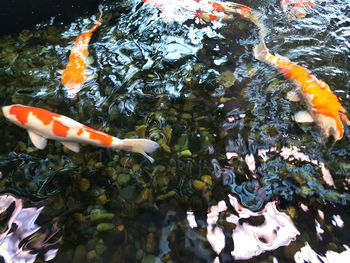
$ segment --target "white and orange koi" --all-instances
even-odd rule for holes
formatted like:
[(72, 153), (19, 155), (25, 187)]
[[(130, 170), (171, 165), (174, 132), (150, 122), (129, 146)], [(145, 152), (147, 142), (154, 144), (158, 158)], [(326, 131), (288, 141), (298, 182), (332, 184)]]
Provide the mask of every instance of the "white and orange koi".
[(92, 73), (88, 70), (87, 66), (90, 62), (88, 58), (88, 45), (94, 31), (98, 28), (101, 23), (102, 13), (102, 6), (99, 6), (100, 16), (96, 24), (88, 31), (79, 35), (76, 39), (70, 55), (69, 57), (69, 61), (65, 69), (62, 73), (62, 77), (61, 82), (65, 87), (69, 98), (74, 99), (84, 83), (86, 81), (92, 78)]
[(155, 160), (147, 154), (155, 151), (160, 146), (155, 142), (148, 139), (119, 139), (110, 135), (86, 126), (68, 117), (61, 115), (39, 108), (16, 104), (14, 105), (6, 106), (2, 107), (3, 114), (11, 122), (27, 130), (33, 144), (40, 149), (44, 149), (47, 144), (47, 139), (57, 140), (69, 149), (75, 152), (80, 151), (79, 143), (87, 144), (114, 149), (119, 149), (142, 154), (152, 162)]
[(287, 15), (288, 19), (292, 18), (293, 17), (298, 18), (302, 18), (307, 16), (311, 9), (315, 8), (315, 4), (313, 0), (281, 0), (280, 4), (282, 9)]
[[(343, 121), (349, 125), (350, 125), (350, 121), (346, 116), (346, 112), (340, 103), (338, 97), (332, 93), (327, 83), (316, 78), (308, 69), (297, 64), (291, 61), (287, 58), (279, 55), (275, 56), (270, 53), (262, 40), (259, 45), (256, 45), (254, 49), (255, 57), (259, 60), (267, 62), (275, 66), (287, 78), (293, 81), (297, 88), (298, 93), (307, 106), (308, 111), (303, 111), (296, 114), (294, 119), (298, 122), (310, 122), (315, 121), (321, 130), (322, 134), (326, 137), (333, 136), (336, 141), (341, 139), (344, 134)], [(290, 96), (290, 99), (296, 101), (300, 98)]]

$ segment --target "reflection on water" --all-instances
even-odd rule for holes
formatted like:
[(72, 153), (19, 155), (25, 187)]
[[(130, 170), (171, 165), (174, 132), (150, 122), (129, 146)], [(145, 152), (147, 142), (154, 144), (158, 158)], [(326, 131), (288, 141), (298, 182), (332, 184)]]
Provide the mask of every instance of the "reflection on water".
[[(281, 246), (287, 246), (290, 242), (295, 240), (296, 236), (300, 234), (294, 225), (290, 217), (286, 214), (277, 210), (276, 206), (276, 202), (268, 202), (263, 210), (255, 212), (241, 206), (237, 198), (229, 194), (230, 208), (233, 209), (230, 213), (225, 201), (221, 201), (216, 205), (210, 207), (207, 216), (207, 238), (214, 251), (219, 255), (225, 247), (225, 240), (227, 235), (231, 236), (234, 249), (231, 253), (233, 259), (240, 260), (246, 260), (258, 255), (267, 251), (274, 250)], [(187, 219), (192, 228), (197, 226), (192, 211), (187, 211)], [(225, 235), (223, 231), (228, 232), (228, 224), (231, 232)], [(219, 262), (216, 258), (214, 262)], [(222, 220), (218, 220), (220, 216)]]
[(1, 221), (0, 252), (3, 262), (9, 263), (16, 262), (34, 262), (39, 256), (46, 261), (53, 259), (56, 255), (58, 251), (56, 244), (60, 243), (60, 239), (57, 239), (56, 235), (59, 229), (55, 227), (51, 229), (46, 228), (45, 230), (40, 226), (36, 224), (36, 221), (44, 207), (24, 207), (24, 200), (8, 194), (0, 195), (0, 203), (1, 211), (0, 215)]
[(326, 256), (322, 256), (318, 254), (312, 249), (308, 243), (306, 243), (304, 247), (300, 248), (302, 249), (296, 253), (294, 258), (296, 263), (312, 262), (313, 263), (334, 263), (338, 262), (341, 263), (345, 263), (349, 262), (350, 254), (350, 249), (348, 246), (344, 245), (345, 251), (344, 251), (340, 253), (333, 251), (328, 250), (325, 255)]
[[(131, 153), (84, 147), (80, 153), (74, 153), (51, 141), (45, 150), (39, 151), (28, 141), (24, 131), (8, 123), (0, 115), (0, 193), (14, 193), (32, 200), (50, 200), (52, 205), (44, 207), (10, 195), (2, 195), (2, 253), (5, 261), (43, 261), (83, 263), (120, 262), (226, 262), (245, 260), (249, 262), (287, 262), (319, 260), (332, 262), (331, 257), (347, 256), (349, 243), (350, 156), (349, 129), (345, 130), (345, 136), (336, 142), (322, 138), (315, 125), (295, 123), (292, 116), (306, 105), (290, 102), (287, 95), (295, 86), (272, 67), (253, 58), (253, 47), (260, 40), (256, 26), (238, 15), (233, 15), (231, 20), (219, 20), (203, 23), (194, 12), (208, 1), (156, 0), (129, 0), (125, 1), (106, 1), (103, 22), (89, 43), (89, 53), (95, 61), (88, 67), (96, 73), (96, 78), (85, 82), (74, 103), (66, 98), (57, 70), (65, 68), (75, 38), (98, 20), (98, 9), (69, 23), (59, 24), (49, 21), (15, 36), (5, 36), (0, 39), (0, 106), (17, 103), (41, 107), (70, 117), (113, 135), (153, 139), (161, 145), (152, 164)], [(278, 0), (260, 1), (241, 1), (264, 14), (262, 21), (267, 29), (265, 41), (272, 53), (285, 56), (311, 70), (317, 77), (327, 82), (349, 113), (349, 3), (341, 0), (319, 0), (305, 18), (287, 20)], [(55, 214), (55, 223), (41, 224), (40, 218), (45, 213)]]

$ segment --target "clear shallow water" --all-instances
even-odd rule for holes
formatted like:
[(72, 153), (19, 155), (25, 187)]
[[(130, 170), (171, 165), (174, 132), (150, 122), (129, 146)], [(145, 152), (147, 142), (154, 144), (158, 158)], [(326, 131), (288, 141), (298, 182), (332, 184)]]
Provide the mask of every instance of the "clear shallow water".
[[(32, 31), (25, 31), (15, 37), (3, 37), (0, 42), (0, 94), (1, 106), (17, 103), (42, 107), (75, 119), (82, 123), (120, 137), (147, 137), (158, 141), (161, 147), (153, 156), (156, 160), (153, 165), (139, 155), (84, 146), (78, 154), (69, 151), (56, 142), (50, 142), (45, 150), (35, 150), (25, 131), (9, 123), (1, 116), (0, 183), (1, 193), (10, 193), (29, 202), (45, 202), (45, 207), (41, 213), (47, 225), (55, 225), (59, 230), (53, 238), (58, 251), (52, 262), (188, 262), (220, 262), (247, 260), (251, 262), (295, 262), (307, 248), (306, 241), (320, 257), (325, 257), (327, 251), (343, 252), (349, 243), (349, 132), (347, 128), (343, 140), (336, 142), (322, 139), (314, 124), (296, 124), (291, 117), (296, 111), (304, 109), (304, 104), (287, 101), (286, 95), (294, 86), (271, 66), (253, 59), (252, 48), (258, 41), (258, 31), (252, 24), (238, 16), (226, 23), (215, 22), (202, 25), (193, 20), (186, 20), (183, 13), (171, 23), (165, 23), (159, 12), (136, 1), (106, 5), (102, 24), (94, 34), (88, 49), (95, 62), (91, 66), (98, 76), (84, 85), (76, 101), (67, 99), (57, 70), (64, 68), (76, 36), (85, 31), (97, 20), (97, 15), (82, 17), (69, 24), (44, 23)], [(265, 14), (264, 23), (268, 30), (266, 42), (271, 52), (285, 56), (309, 69), (319, 78), (327, 82), (335, 94), (342, 99), (342, 104), (349, 112), (349, 3), (341, 1), (320, 1), (307, 18), (288, 21), (277, 3), (268, 1), (241, 2)], [(40, 260), (45, 260), (44, 253), (38, 253)]]

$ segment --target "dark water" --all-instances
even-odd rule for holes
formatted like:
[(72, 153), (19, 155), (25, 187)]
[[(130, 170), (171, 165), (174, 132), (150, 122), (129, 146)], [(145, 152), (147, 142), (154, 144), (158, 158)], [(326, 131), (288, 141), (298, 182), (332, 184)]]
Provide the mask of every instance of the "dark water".
[[(38, 150), (32, 145), (25, 130), (8, 123), (0, 112), (1, 230), (0, 250), (4, 262), (152, 262), (228, 262), (244, 260), (248, 262), (304, 262), (331, 262), (331, 256), (343, 256), (336, 262), (348, 262), (350, 240), (349, 179), (350, 165), (349, 130), (346, 126), (344, 138), (337, 142), (322, 137), (314, 124), (296, 124), (292, 118), (294, 113), (305, 108), (304, 104), (287, 101), (286, 94), (295, 86), (273, 67), (254, 58), (252, 48), (258, 41), (258, 30), (252, 23), (234, 15), (232, 21), (201, 24), (195, 19), (188, 19), (182, 10), (171, 22), (157, 10), (145, 5), (139, 0), (105, 4), (102, 24), (94, 33), (88, 49), (95, 62), (90, 67), (96, 74), (96, 78), (85, 83), (76, 100), (68, 99), (57, 71), (65, 68), (75, 38), (94, 24), (99, 16), (82, 17), (69, 24), (56, 23), (52, 20), (38, 25), (33, 31), (25, 30), (16, 36), (0, 38), (0, 101), (2, 106), (18, 103), (40, 107), (68, 116), (84, 124), (121, 138), (144, 137), (157, 141), (162, 147), (153, 155), (155, 163), (151, 163), (141, 155), (83, 145), (80, 153), (71, 152), (57, 142), (50, 141), (46, 149)], [(350, 111), (350, 80), (349, 75), (350, 37), (349, 1), (317, 1), (317, 7), (305, 18), (288, 21), (277, 1), (255, 1), (241, 2), (264, 13), (263, 22), (268, 30), (266, 43), (272, 54), (278, 53), (311, 70), (314, 75), (328, 83), (345, 108)], [(28, 226), (19, 223), (31, 221)]]

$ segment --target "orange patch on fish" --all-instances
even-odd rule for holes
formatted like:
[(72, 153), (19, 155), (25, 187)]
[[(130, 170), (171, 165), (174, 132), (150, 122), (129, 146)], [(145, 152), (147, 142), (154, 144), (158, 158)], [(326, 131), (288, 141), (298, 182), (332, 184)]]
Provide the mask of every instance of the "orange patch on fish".
[(56, 136), (61, 137), (67, 137), (68, 133), (68, 132), (70, 128), (60, 123), (59, 121), (55, 120), (54, 119), (53, 126), (53, 132)]
[(27, 123), (28, 121), (28, 117), (30, 112), (37, 118), (42, 121), (44, 125), (49, 125), (50, 123), (53, 119), (52, 117), (60, 117), (61, 115), (53, 113), (49, 111), (40, 108), (30, 107), (26, 107), (19, 105), (16, 105), (12, 106), (9, 113), (15, 115), (18, 121), (20, 121), (23, 125)]
[(9, 113), (15, 115), (18, 121), (20, 121), (22, 125), (25, 125), (28, 121), (28, 117), (30, 112), (46, 126), (50, 124), (53, 120), (53, 133), (57, 136), (62, 137), (66, 137), (68, 132), (69, 128), (53, 118), (53, 117), (58, 118), (62, 115), (53, 113), (49, 111), (40, 108), (23, 106), (19, 105), (15, 105), (10, 108), (10, 109)]
[(209, 2), (209, 4), (212, 4), (214, 12), (215, 11), (220, 12), (225, 10), (223, 6), (221, 4), (214, 2)]
[(86, 126), (83, 127), (84, 131), (85, 131), (90, 133), (89, 137), (90, 139), (99, 141), (102, 145), (106, 146), (110, 146), (112, 144), (113, 138), (112, 136), (103, 132), (99, 131), (96, 130)]
[(79, 136), (83, 133), (83, 129), (79, 129), (77, 132), (78, 137)]

